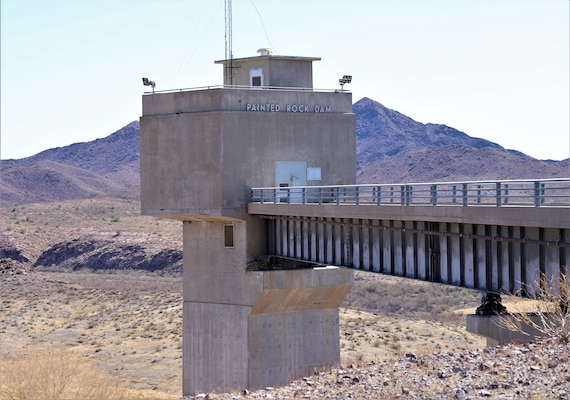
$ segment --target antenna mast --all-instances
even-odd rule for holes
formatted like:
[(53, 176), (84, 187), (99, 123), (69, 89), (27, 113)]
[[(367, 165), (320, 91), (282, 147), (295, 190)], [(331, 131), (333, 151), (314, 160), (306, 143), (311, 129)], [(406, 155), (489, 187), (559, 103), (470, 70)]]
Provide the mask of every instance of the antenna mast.
[(229, 86), (233, 85), (233, 64), (232, 41), (232, 0), (225, 0), (225, 40), (226, 78), (226, 82), (229, 82)]

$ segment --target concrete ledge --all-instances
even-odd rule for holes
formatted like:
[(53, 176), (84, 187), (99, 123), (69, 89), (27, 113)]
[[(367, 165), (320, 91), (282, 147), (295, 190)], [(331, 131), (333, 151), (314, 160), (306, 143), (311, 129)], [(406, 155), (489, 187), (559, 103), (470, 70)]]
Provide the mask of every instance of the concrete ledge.
[(352, 269), (327, 266), (308, 269), (257, 272), (263, 276), (263, 289), (261, 294), (254, 305), (250, 314), (297, 312), (301, 311), (325, 309), (337, 309), (351, 289), (354, 281)]
[(550, 228), (570, 228), (570, 221), (568, 217), (568, 208), (538, 207), (521, 207), (507, 206), (503, 207), (481, 206), (431, 206), (369, 205), (335, 205), (297, 204), (249, 203), (247, 207), (250, 214), (259, 215), (270, 215), (299, 216), (329, 218), (347, 218), (416, 221), (434, 221), (441, 222), (520, 226)]
[[(487, 347), (516, 342), (521, 343), (532, 341), (541, 336), (540, 332), (533, 328), (527, 325), (520, 326), (528, 335), (518, 332), (513, 331), (509, 329), (501, 323), (501, 319), (507, 319), (514, 320), (516, 317), (512, 315), (499, 315), (483, 316), (472, 314), (467, 315), (466, 328), (468, 332), (477, 334), (483, 336), (487, 339)], [(530, 317), (534, 319), (538, 321), (538, 317)]]
[(354, 281), (352, 269), (333, 266), (324, 266), (305, 269), (266, 271), (261, 272), (263, 275), (263, 290), (277, 289), (302, 288), (343, 285), (352, 285)]

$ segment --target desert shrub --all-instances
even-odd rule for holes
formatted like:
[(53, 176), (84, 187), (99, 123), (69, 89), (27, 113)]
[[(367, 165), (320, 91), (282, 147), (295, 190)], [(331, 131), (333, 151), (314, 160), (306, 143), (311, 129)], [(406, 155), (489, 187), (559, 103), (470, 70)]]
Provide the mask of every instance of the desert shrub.
[(556, 283), (550, 278), (543, 274), (538, 281), (533, 285), (525, 285), (520, 292), (525, 294), (533, 300), (533, 306), (534, 310), (531, 312), (521, 312), (503, 315), (499, 323), (500, 325), (514, 331), (530, 336), (529, 330), (536, 332), (541, 336), (555, 339), (565, 343), (570, 343), (570, 279), (566, 274), (562, 273)]
[(370, 293), (375, 292), (377, 288), (375, 283), (367, 283), (365, 286), (365, 290)]
[(114, 378), (98, 370), (79, 358), (69, 351), (64, 349), (56, 349), (47, 351), (38, 351), (23, 357), (2, 360), (0, 371), (1, 376), (0, 383), (0, 398), (8, 400), (28, 400), (43, 399), (47, 400), (80, 399), (102, 399), (111, 400), (123, 398), (121, 391)]

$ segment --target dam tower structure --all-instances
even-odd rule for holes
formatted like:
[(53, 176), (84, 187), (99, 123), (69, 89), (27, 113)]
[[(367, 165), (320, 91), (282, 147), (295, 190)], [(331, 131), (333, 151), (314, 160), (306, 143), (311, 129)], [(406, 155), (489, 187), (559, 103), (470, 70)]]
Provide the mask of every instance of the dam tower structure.
[[(224, 66), (224, 85), (186, 90), (154, 91), (143, 95), (140, 123), (141, 211), (143, 215), (182, 221), (183, 239), (183, 392), (187, 396), (199, 392), (222, 392), (282, 385), (320, 369), (337, 366), (340, 361), (338, 308), (354, 283), (351, 269), (323, 265), (286, 268), (287, 262), (265, 268), (253, 268), (271, 257), (265, 219), (247, 212), (252, 187), (296, 187), (356, 184), (356, 136), (351, 92), (343, 90), (318, 90), (313, 88), (313, 63), (321, 58), (273, 55), (268, 49), (261, 49), (258, 56), (215, 61)], [(281, 198), (284, 203), (295, 202), (295, 197)]]

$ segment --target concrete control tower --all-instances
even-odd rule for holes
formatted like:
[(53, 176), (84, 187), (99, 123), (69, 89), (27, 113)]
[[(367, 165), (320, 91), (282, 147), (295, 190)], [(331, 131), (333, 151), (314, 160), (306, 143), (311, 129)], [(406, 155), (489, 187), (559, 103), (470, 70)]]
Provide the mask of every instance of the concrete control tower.
[(312, 88), (312, 63), (320, 58), (279, 56), (262, 51), (260, 56), (215, 62), (224, 65), (224, 86), (214, 88), (147, 93), (143, 97), (143, 114), (140, 121), (141, 185), (141, 208), (144, 215), (176, 219), (183, 222), (184, 259), (183, 328), (183, 394), (188, 395), (200, 392), (252, 389), (285, 384), (293, 379), (310, 374), (316, 369), (337, 366), (340, 360), (338, 308), (353, 284), (352, 270), (334, 267), (252, 270), (247, 268), (249, 262), (267, 257), (265, 220), (247, 213), (250, 187), (354, 184), (356, 180), (355, 124), (351, 93), (337, 90), (321, 91)]

